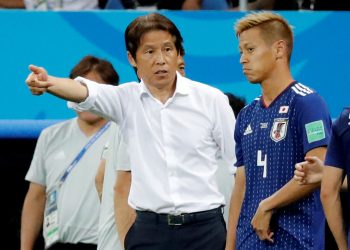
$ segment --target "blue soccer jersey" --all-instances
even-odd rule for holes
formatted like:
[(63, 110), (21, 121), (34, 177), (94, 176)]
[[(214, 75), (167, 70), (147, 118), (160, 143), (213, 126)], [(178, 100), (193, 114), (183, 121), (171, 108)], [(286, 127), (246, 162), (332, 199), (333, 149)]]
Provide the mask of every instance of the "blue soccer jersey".
[(304, 160), (305, 154), (314, 148), (328, 145), (331, 129), (331, 120), (325, 103), (321, 97), (309, 88), (297, 82), (293, 82), (266, 108), (262, 98), (257, 98), (240, 112), (236, 124), (235, 136), (236, 144), (237, 167), (244, 166), (246, 178), (246, 190), (237, 228), (237, 249), (323, 249), (325, 219), (318, 191), (297, 202), (276, 211), (272, 217), (270, 226), (274, 234), (274, 243), (259, 240), (251, 225), (251, 221), (261, 200), (265, 199), (277, 191), (293, 178), (295, 164)]
[[(339, 168), (343, 169), (347, 176), (348, 185), (347, 200), (347, 207), (350, 208), (350, 149), (350, 108), (344, 108), (339, 118), (333, 123), (331, 139), (330, 143), (328, 147), (326, 156), (325, 165)], [(348, 245), (350, 242), (350, 231), (348, 228)], [(349, 225), (349, 221), (347, 224)]]

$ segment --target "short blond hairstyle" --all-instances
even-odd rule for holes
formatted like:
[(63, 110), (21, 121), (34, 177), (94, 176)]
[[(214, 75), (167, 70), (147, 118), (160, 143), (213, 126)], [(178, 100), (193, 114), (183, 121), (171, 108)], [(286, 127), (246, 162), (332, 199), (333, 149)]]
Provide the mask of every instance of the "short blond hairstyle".
[(288, 21), (281, 16), (275, 13), (266, 11), (259, 12), (254, 12), (247, 15), (237, 21), (234, 28), (236, 33), (237, 37), (239, 37), (241, 33), (252, 28), (258, 27), (260, 30), (263, 38), (267, 43), (271, 44), (278, 40), (283, 40), (286, 42), (288, 50), (288, 59), (290, 59), (292, 53), (293, 45), (293, 35), (292, 26), (289, 25)]

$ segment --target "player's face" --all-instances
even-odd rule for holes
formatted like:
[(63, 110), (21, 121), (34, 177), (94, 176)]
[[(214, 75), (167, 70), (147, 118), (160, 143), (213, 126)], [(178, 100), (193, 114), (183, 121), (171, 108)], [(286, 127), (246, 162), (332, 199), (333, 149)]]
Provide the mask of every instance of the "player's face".
[(251, 28), (241, 33), (239, 37), (239, 47), (241, 55), (240, 62), (243, 68), (243, 72), (247, 78), (251, 83), (261, 83), (269, 78), (274, 67), (275, 63), (275, 58), (273, 53), (272, 46), (267, 44), (261, 35), (261, 32), (259, 28)]
[(183, 56), (179, 55), (178, 58), (178, 69), (177, 69), (180, 74), (185, 77), (185, 64)]
[[(88, 112), (78, 112), (78, 117), (82, 120), (88, 123), (92, 124), (97, 122), (103, 119), (95, 114)], [(99, 75), (95, 72), (90, 72), (84, 76), (86, 78), (93, 81), (100, 83), (105, 83)]]
[(128, 55), (130, 63), (138, 69), (138, 76), (143, 79), (146, 85), (158, 88), (161, 88), (173, 85), (175, 83), (177, 66), (178, 66), (178, 53), (175, 45), (173, 36), (166, 31), (158, 30), (154, 31), (150, 31), (146, 33), (141, 37), (139, 46), (136, 52), (136, 60), (129, 53)]

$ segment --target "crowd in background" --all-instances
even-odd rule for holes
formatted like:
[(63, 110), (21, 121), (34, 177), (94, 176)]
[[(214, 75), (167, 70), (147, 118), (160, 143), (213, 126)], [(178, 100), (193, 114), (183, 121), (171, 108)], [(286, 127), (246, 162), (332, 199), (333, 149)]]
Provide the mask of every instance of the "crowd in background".
[(171, 0), (81, 0), (77, 1), (55, 0), (16, 0), (10, 1), (4, 0), (0, 0), (0, 8), (39, 10), (84, 10), (107, 9), (118, 9), (155, 10), (159, 9), (178, 10), (350, 10), (350, 2), (342, 0), (248, 0), (244, 1), (236, 0), (179, 0), (175, 1)]

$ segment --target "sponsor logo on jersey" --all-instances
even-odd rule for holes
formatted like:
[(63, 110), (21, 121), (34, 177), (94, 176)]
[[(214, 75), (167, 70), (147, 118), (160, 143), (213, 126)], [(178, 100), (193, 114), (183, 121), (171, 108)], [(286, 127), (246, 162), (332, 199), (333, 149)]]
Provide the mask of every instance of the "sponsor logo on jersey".
[(244, 136), (245, 135), (251, 134), (253, 132), (251, 128), (250, 123), (245, 130), (244, 132)]
[(279, 114), (288, 113), (289, 107), (290, 106), (280, 106), (279, 113)]
[(260, 127), (261, 129), (265, 129), (268, 128), (268, 123), (267, 122), (265, 123), (260, 123)]
[(282, 140), (286, 137), (288, 124), (288, 118), (277, 118), (275, 119), (271, 129), (270, 136), (273, 141), (278, 142)]
[(310, 123), (305, 124), (306, 133), (308, 142), (310, 143), (322, 140), (323, 139), (326, 137), (325, 132), (324, 125), (322, 120), (318, 120)]

